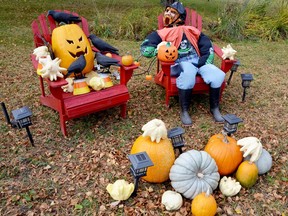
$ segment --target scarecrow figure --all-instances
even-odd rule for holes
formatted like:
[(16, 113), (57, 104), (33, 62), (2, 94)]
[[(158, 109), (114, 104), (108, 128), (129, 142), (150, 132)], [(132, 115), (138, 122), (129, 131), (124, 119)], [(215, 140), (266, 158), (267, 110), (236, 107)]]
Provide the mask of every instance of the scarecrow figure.
[(219, 110), (220, 89), (225, 77), (225, 73), (213, 64), (214, 56), (214, 52), (211, 40), (196, 28), (192, 26), (185, 26), (184, 24), (186, 17), (186, 11), (181, 2), (174, 2), (174, 3), (166, 7), (163, 18), (165, 28), (153, 32), (148, 35), (141, 45), (141, 54), (146, 57), (151, 58), (157, 54), (157, 45), (163, 42), (170, 42), (178, 48), (178, 58), (173, 66), (171, 66), (171, 75), (177, 77), (176, 84), (179, 94), (179, 100), (181, 108), (181, 113), (180, 117), (183, 124), (186, 125), (192, 125), (192, 121), (188, 113), (190, 105), (192, 93), (192, 90), (195, 84), (196, 75), (200, 74), (203, 79), (210, 87), (210, 92), (209, 96), (210, 104), (210, 110), (216, 122), (225, 122)]

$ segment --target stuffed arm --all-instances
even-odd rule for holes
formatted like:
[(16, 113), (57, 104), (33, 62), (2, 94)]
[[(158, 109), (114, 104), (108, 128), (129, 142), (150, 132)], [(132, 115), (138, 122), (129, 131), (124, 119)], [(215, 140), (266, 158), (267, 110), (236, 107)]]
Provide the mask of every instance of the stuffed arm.
[(140, 49), (141, 55), (143, 55), (145, 57), (149, 58), (153, 57), (157, 55), (157, 45), (162, 42), (162, 40), (156, 31), (153, 32), (147, 36), (147, 37), (142, 43)]
[(199, 37), (198, 44), (199, 49), (200, 53), (200, 57), (198, 63), (198, 67), (200, 67), (206, 64), (212, 64), (214, 60), (214, 52), (212, 43), (208, 36), (204, 35), (206, 34), (201, 33)]

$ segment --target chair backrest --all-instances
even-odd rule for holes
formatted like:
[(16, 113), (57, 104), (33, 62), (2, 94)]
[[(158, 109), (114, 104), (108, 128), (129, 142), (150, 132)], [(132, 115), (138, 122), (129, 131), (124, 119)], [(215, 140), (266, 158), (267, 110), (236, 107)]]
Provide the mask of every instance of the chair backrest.
[[(35, 47), (46, 45), (47, 41), (50, 45), (51, 43), (51, 36), (53, 29), (54, 29), (60, 25), (50, 16), (47, 17), (47, 14), (42, 14), (38, 16), (38, 18), (33, 21), (31, 25), (33, 33), (34, 43)], [(83, 17), (81, 17), (76, 13), (65, 10), (61, 12), (64, 12), (78, 16), (81, 18), (81, 22), (77, 23), (82, 29), (87, 37), (89, 36), (89, 28), (87, 20)], [(55, 10), (58, 11), (62, 11), (60, 10)]]
[[(186, 7), (186, 14), (185, 25), (193, 26), (197, 28), (198, 30), (202, 31), (202, 18), (195, 10), (191, 9), (190, 9)], [(161, 13), (158, 17), (158, 29), (160, 29), (164, 28), (163, 17), (163, 13)]]

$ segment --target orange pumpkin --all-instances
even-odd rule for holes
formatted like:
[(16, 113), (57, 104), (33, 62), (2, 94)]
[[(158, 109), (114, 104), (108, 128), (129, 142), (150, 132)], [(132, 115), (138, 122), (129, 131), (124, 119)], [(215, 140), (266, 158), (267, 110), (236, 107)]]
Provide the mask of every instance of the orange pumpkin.
[(129, 66), (133, 64), (134, 60), (132, 56), (133, 55), (125, 55), (123, 56), (122, 57), (122, 64), (125, 66)]
[(84, 54), (86, 61), (86, 66), (82, 72), (83, 74), (91, 72), (94, 66), (94, 54), (91, 47), (90, 43), (83, 31), (78, 25), (74, 24), (63, 25), (58, 27), (53, 30), (52, 35), (52, 49), (55, 56), (61, 59), (60, 67), (68, 68), (79, 56)]
[(256, 182), (258, 178), (258, 169), (256, 164), (252, 162), (247, 161), (243, 161), (239, 166), (236, 173), (236, 178), (243, 187), (248, 188), (252, 187)]
[(215, 198), (207, 192), (208, 193), (203, 192), (199, 194), (193, 199), (191, 206), (191, 211), (193, 216), (213, 216), (216, 214), (217, 210), (217, 204)]
[(218, 171), (221, 176), (228, 175), (232, 173), (236, 170), (243, 159), (243, 155), (241, 151), (240, 150), (240, 146), (238, 145), (236, 140), (229, 136), (228, 136), (221, 134), (214, 134), (209, 140), (207, 144), (204, 149), (215, 161), (218, 167)]
[(138, 61), (134, 61), (134, 64), (139, 67), (140, 66), (140, 62)]
[(157, 57), (160, 61), (167, 62), (171, 62), (175, 61), (178, 57), (178, 51), (176, 47), (169, 42), (167, 42), (166, 45), (161, 45), (158, 50)]
[(136, 140), (133, 145), (131, 150), (131, 154), (135, 154), (141, 152), (146, 151), (146, 152), (153, 163), (154, 165), (152, 166), (147, 168), (147, 175), (143, 177), (142, 178), (147, 181), (153, 183), (161, 183), (168, 180), (169, 179), (169, 175), (170, 169), (172, 166), (175, 160), (175, 156), (174, 151), (172, 144), (168, 138), (162, 139), (161, 139), (159, 143), (155, 142), (150, 140), (152, 139), (148, 136), (144, 137), (141, 134)]

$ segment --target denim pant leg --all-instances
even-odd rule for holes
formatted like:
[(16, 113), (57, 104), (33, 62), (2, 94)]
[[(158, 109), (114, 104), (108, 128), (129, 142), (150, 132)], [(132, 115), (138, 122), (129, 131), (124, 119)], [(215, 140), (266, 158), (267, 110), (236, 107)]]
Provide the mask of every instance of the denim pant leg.
[(198, 72), (201, 76), (206, 84), (210, 85), (213, 88), (217, 88), (221, 87), (222, 84), (225, 78), (225, 73), (217, 67), (215, 65), (211, 64), (208, 64), (201, 67), (200, 67)]
[(199, 69), (192, 64), (193, 63), (187, 62), (181, 62), (179, 63), (182, 71), (181, 72), (179, 76), (176, 80), (176, 84), (177, 88), (185, 90), (186, 89), (191, 89), (194, 87), (195, 83), (196, 75), (198, 70)]

